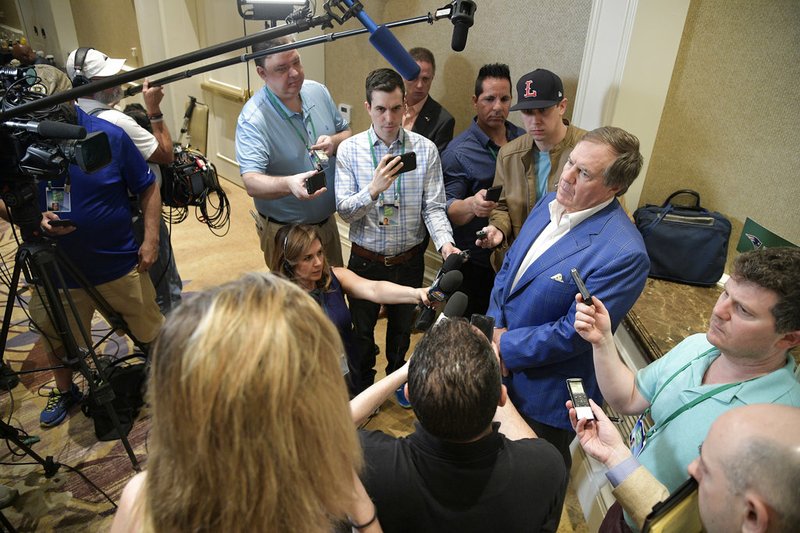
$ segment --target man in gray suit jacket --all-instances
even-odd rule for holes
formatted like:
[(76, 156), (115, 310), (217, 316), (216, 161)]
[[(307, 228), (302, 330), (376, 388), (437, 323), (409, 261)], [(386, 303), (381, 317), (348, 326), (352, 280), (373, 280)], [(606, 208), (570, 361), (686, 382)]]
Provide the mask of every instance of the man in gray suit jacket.
[(435, 58), (430, 50), (420, 47), (409, 49), (410, 54), (420, 67), (420, 74), (416, 79), (411, 81), (405, 80), (407, 108), (403, 118), (403, 127), (421, 135), (434, 142), (441, 153), (452, 139), (454, 132), (455, 120), (452, 115), (429, 95), (435, 72)]

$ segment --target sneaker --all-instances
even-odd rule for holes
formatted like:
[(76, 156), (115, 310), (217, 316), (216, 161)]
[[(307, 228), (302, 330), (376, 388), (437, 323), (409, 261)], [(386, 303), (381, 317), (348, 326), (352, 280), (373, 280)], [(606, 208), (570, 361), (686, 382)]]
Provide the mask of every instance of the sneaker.
[(395, 391), (395, 395), (397, 402), (401, 407), (405, 409), (409, 409), (412, 407), (411, 404), (406, 397), (404, 393), (404, 387), (402, 386)]
[(46, 405), (40, 415), (40, 425), (44, 427), (51, 427), (60, 424), (65, 418), (70, 408), (74, 405), (80, 402), (83, 396), (77, 386), (73, 382), (69, 392), (63, 393), (56, 388), (51, 391)]

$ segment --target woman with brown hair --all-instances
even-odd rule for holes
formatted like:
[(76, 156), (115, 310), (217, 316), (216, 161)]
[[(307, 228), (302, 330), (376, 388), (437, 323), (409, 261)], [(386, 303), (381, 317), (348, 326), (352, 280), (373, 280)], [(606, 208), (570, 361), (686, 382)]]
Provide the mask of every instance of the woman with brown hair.
[(272, 271), (293, 281), (311, 295), (320, 305), (328, 317), (336, 326), (341, 336), (348, 359), (352, 363), (355, 354), (351, 315), (343, 296), (372, 301), (379, 304), (420, 304), (429, 305), (428, 288), (415, 288), (384, 281), (378, 281), (366, 279), (346, 268), (330, 266), (324, 253), (320, 239), (314, 226), (289, 224), (278, 230), (275, 240), (275, 250), (270, 267)]
[(330, 531), (337, 520), (347, 521), (357, 531), (380, 531), (373, 505), (356, 475), (361, 465), (361, 453), (349, 411), (347, 392), (337, 364), (343, 348), (338, 334), (316, 303), (293, 284), (272, 274), (254, 273), (191, 297), (171, 313), (154, 345), (148, 397), (153, 417), (147, 471), (134, 477), (125, 490), (111, 531)]

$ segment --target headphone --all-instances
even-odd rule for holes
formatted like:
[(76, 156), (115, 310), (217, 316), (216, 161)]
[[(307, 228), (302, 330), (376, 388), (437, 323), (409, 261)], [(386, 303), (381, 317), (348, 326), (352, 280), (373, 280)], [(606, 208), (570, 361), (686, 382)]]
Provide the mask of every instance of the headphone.
[(94, 48), (89, 47), (81, 47), (76, 50), (75, 54), (73, 67), (74, 71), (72, 82), (74, 88), (91, 83), (91, 80), (84, 75), (83, 72), (84, 65), (88, 52)]

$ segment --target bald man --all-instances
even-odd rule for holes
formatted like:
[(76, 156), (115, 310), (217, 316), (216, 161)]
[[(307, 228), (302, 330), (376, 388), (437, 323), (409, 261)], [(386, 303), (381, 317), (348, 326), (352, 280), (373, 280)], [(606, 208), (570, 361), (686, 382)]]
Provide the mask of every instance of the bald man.
[[(723, 414), (713, 423), (697, 457), (688, 467), (689, 474), (697, 480), (700, 516), (705, 530), (710, 533), (740, 531), (763, 532), (797, 531), (800, 520), (800, 508), (796, 501), (800, 486), (800, 408), (775, 404), (754, 404), (732, 409)], [(632, 456), (617, 430), (602, 410), (592, 401), (596, 422), (577, 419), (569, 401), (570, 417), (584, 450), (609, 468), (613, 468)], [(653, 506), (667, 497), (669, 492), (645, 467), (639, 466), (623, 479), (612, 492), (640, 529)]]

